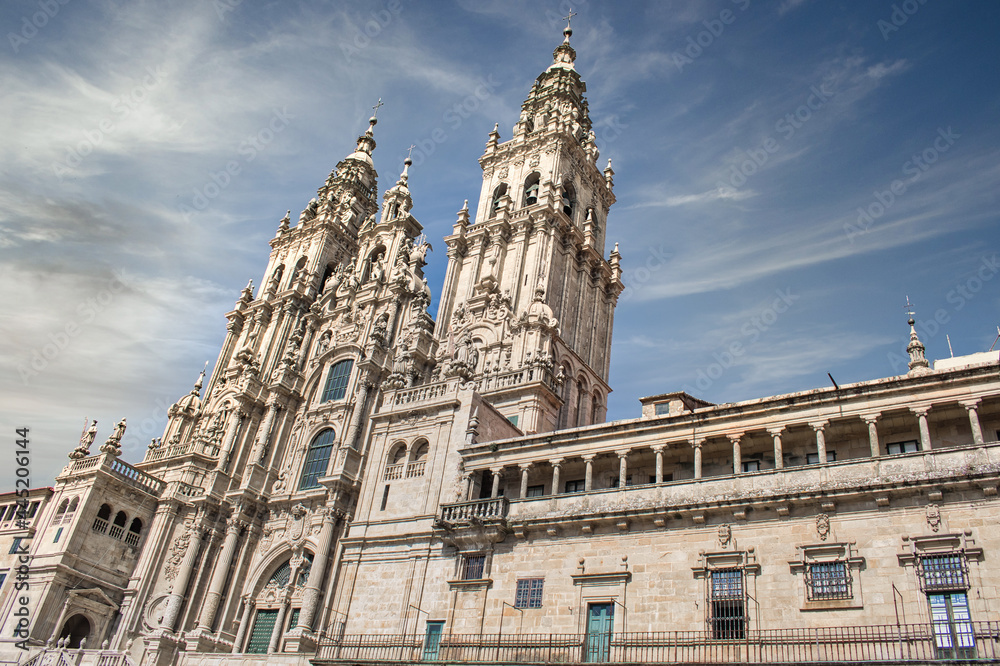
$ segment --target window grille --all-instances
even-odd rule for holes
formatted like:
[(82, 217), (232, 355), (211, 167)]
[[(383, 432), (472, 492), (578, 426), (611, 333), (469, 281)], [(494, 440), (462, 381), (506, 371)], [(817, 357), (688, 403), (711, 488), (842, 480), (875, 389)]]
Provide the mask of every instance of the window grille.
[(277, 618), (278, 610), (264, 609), (266, 610), (259, 610), (258, 609), (246, 652), (250, 654), (266, 654), (269, 646), (271, 637)]
[(462, 571), (461, 580), (477, 580), (483, 578), (486, 555), (478, 554), (480, 555), (464, 555), (462, 563)]
[(332, 366), (329, 372), (327, 380), (322, 397), (321, 402), (325, 402), (343, 399), (345, 397), (348, 383), (353, 365), (353, 359), (348, 359), (339, 362)]
[(540, 578), (534, 579), (523, 579), (517, 580), (517, 585), (514, 604), (515, 608), (541, 608), (544, 579)]
[(743, 568), (716, 570), (711, 572), (709, 605), (711, 614), (710, 619), (711, 630), (714, 638), (721, 639), (741, 639), (745, 637), (747, 619), (745, 610), (746, 604)]
[(963, 591), (969, 589), (968, 576), (968, 565), (963, 552), (955, 552), (946, 554), (921, 556), (918, 560), (918, 576), (921, 586), (921, 590), (925, 592), (938, 591)]
[(849, 599), (853, 598), (852, 581), (849, 568), (845, 562), (841, 561), (808, 564), (806, 571), (806, 580), (808, 600), (826, 600)]

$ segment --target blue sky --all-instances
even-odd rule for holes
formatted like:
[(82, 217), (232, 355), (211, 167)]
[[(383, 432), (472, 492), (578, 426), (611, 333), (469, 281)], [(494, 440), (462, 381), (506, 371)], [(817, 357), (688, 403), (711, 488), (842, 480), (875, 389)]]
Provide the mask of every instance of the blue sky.
[[(5, 43), (0, 46), (0, 196), (2, 424), (11, 443), (18, 424), (33, 429), (33, 485), (49, 484), (79, 437), (85, 417), (98, 419), (102, 442), (118, 418), (128, 417), (125, 460), (139, 461), (150, 438), (162, 434), (166, 407), (188, 391), (206, 359), (214, 362), (226, 329), (224, 316), (249, 278), (259, 283), (274, 230), (287, 208), (298, 214), (365, 127), (373, 104), (381, 97), (375, 156), (382, 192), (393, 184), (409, 145), (416, 144), (410, 178), (415, 213), (437, 251), (430, 255), (429, 282), (437, 295), (446, 266), (442, 242), (464, 200), (477, 198), (482, 174), (477, 162), (495, 121), (506, 140), (534, 78), (550, 63), (570, 2), (499, 0), (328, 2), (7, 0), (0, 8)], [(828, 371), (840, 384), (900, 374), (907, 335), (905, 297), (911, 298), (930, 358), (961, 354), (987, 350), (997, 336), (999, 294), (997, 187), (1000, 177), (999, 4), (993, 2), (763, 1), (589, 2), (572, 2), (577, 68), (585, 79), (602, 160), (613, 158), (617, 200), (608, 222), (608, 242), (619, 242), (628, 286), (616, 314), (609, 419), (635, 417), (638, 397), (682, 388), (712, 402), (728, 402), (828, 385)], [(0, 486), (12, 486), (13, 470), (5, 464)]]

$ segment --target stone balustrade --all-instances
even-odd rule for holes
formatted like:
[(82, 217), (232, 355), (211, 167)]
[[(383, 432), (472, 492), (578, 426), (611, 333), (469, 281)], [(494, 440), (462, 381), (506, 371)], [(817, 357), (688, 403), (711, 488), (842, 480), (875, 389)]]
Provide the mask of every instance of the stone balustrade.
[(440, 521), (448, 524), (467, 523), (476, 520), (501, 520), (507, 516), (510, 504), (506, 498), (499, 497), (488, 499), (448, 504), (442, 504), (440, 508)]

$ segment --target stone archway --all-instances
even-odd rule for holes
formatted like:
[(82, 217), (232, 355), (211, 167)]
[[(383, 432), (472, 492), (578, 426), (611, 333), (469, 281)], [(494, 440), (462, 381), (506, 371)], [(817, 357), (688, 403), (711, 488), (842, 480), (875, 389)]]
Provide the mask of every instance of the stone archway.
[(90, 621), (82, 614), (77, 613), (66, 620), (60, 632), (60, 638), (68, 637), (67, 647), (72, 648), (79, 648), (82, 640), (86, 638), (90, 635), (92, 627)]

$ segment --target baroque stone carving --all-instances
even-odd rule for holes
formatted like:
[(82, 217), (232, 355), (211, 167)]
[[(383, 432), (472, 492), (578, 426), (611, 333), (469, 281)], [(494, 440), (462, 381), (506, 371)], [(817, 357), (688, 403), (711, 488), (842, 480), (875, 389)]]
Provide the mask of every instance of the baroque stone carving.
[(820, 539), (825, 541), (829, 537), (830, 529), (830, 520), (828, 514), (822, 513), (817, 516), (816, 521), (817, 532)]

